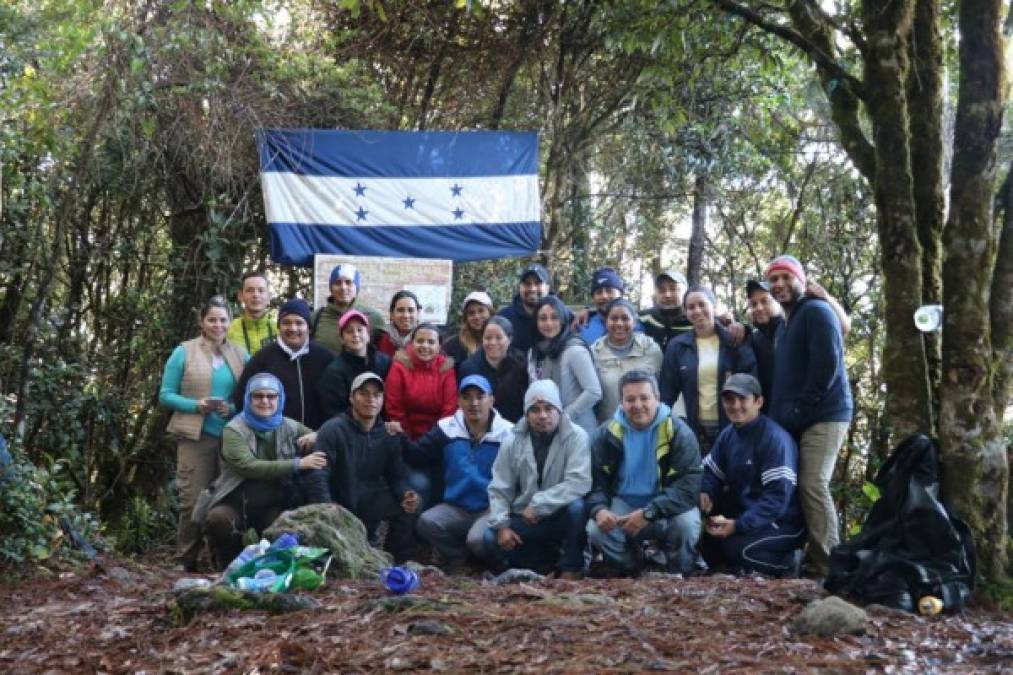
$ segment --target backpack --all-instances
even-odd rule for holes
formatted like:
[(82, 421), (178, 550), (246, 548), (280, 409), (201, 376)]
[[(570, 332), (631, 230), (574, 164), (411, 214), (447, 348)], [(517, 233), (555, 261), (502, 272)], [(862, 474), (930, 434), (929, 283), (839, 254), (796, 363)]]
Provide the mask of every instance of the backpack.
[(858, 535), (831, 550), (829, 572), (824, 585), (828, 591), (850, 596), (861, 601), (915, 611), (920, 598), (933, 595), (941, 600), (945, 611), (961, 611), (974, 587), (976, 561), (973, 543), (968, 526), (953, 515), (940, 499), (938, 449), (935, 441), (917, 433), (903, 441), (894, 451), (875, 477), (882, 496), (872, 507)]

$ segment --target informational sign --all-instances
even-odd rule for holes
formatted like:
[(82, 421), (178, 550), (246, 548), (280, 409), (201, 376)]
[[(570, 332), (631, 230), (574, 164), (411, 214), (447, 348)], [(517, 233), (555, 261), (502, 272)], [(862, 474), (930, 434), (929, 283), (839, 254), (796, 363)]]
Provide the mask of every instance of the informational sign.
[(314, 255), (314, 307), (322, 307), (330, 296), (329, 279), (332, 269), (339, 264), (351, 264), (357, 268), (361, 276), (361, 285), (357, 296), (356, 305), (373, 308), (386, 318), (389, 314), (390, 299), (399, 290), (410, 290), (418, 297), (420, 305), (420, 321), (445, 324), (448, 318), (452, 293), (453, 265), (452, 260), (333, 255)]

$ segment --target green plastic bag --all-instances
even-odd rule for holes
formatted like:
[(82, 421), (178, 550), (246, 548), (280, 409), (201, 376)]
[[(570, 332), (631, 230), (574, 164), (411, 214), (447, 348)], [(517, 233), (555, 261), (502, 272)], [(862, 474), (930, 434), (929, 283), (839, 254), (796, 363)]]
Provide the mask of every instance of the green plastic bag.
[[(291, 588), (314, 590), (323, 584), (326, 572), (330, 562), (330, 555), (327, 548), (297, 546), (289, 549), (270, 551), (249, 561), (240, 567), (227, 574), (225, 582), (229, 587), (242, 588), (246, 585), (251, 590), (275, 593), (285, 592)], [(261, 585), (256, 583), (257, 573), (268, 569), (275, 574)], [(244, 577), (255, 581), (240, 582)]]

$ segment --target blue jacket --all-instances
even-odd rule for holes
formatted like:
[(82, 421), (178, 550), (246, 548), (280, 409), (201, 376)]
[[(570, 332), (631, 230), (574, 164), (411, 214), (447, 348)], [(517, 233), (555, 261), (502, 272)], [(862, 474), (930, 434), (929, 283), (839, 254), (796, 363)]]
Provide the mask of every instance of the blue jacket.
[[(699, 432), (698, 407), (698, 356), (695, 331), (689, 331), (669, 341), (663, 362), (660, 385), (662, 402), (673, 406), (680, 393), (683, 395), (687, 416), (687, 422), (694, 431)], [(736, 347), (731, 347), (729, 335), (723, 326), (716, 323), (715, 327), (720, 343), (718, 366), (718, 387), (719, 393), (729, 373), (746, 373), (756, 376), (756, 363), (754, 354), (748, 340)], [(719, 424), (722, 429), (728, 424), (728, 420), (719, 401)]]
[(777, 336), (770, 410), (770, 417), (797, 437), (814, 424), (826, 422), (851, 422), (853, 403), (844, 360), (843, 338), (838, 321), (827, 302), (814, 298), (802, 297), (795, 304)]
[(535, 340), (536, 330), (536, 323), (534, 315), (528, 314), (519, 294), (515, 294), (511, 305), (500, 309), (497, 314), (511, 321), (514, 333), (511, 343), (512, 347), (526, 354)]
[(513, 425), (503, 418), (494, 409), (488, 430), (477, 444), (473, 445), (462, 413), (459, 409), (453, 416), (443, 418), (428, 432), (416, 442), (404, 441), (403, 450), (405, 462), (413, 466), (422, 467), (442, 464), (444, 475), (444, 501), (472, 513), (485, 511), (489, 506), (487, 489), (492, 477), (492, 468), (501, 444), (510, 437)]
[(714, 504), (721, 503), (726, 512), (721, 514), (736, 520), (736, 533), (749, 534), (771, 525), (793, 532), (804, 526), (796, 489), (797, 484), (798, 452), (794, 440), (780, 425), (761, 414), (753, 421), (741, 427), (728, 426), (718, 436), (709, 454), (703, 460), (702, 492), (708, 494)]

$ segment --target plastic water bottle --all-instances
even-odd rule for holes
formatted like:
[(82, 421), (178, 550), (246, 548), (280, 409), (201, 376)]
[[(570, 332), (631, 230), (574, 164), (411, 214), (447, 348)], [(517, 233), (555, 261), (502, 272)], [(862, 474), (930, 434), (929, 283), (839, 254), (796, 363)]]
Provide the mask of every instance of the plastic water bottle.
[(255, 592), (268, 592), (277, 579), (277, 574), (272, 570), (268, 568), (258, 570), (254, 577), (242, 577), (238, 579), (237, 585), (240, 589)]
[(250, 561), (257, 557), (266, 554), (270, 548), (270, 542), (263, 538), (258, 544), (253, 544), (246, 546), (243, 550), (228, 566), (226, 570), (226, 574), (233, 570), (237, 570)]
[(285, 532), (281, 535), (271, 544), (270, 551), (285, 550), (293, 548), (299, 544), (298, 536), (294, 534)]

